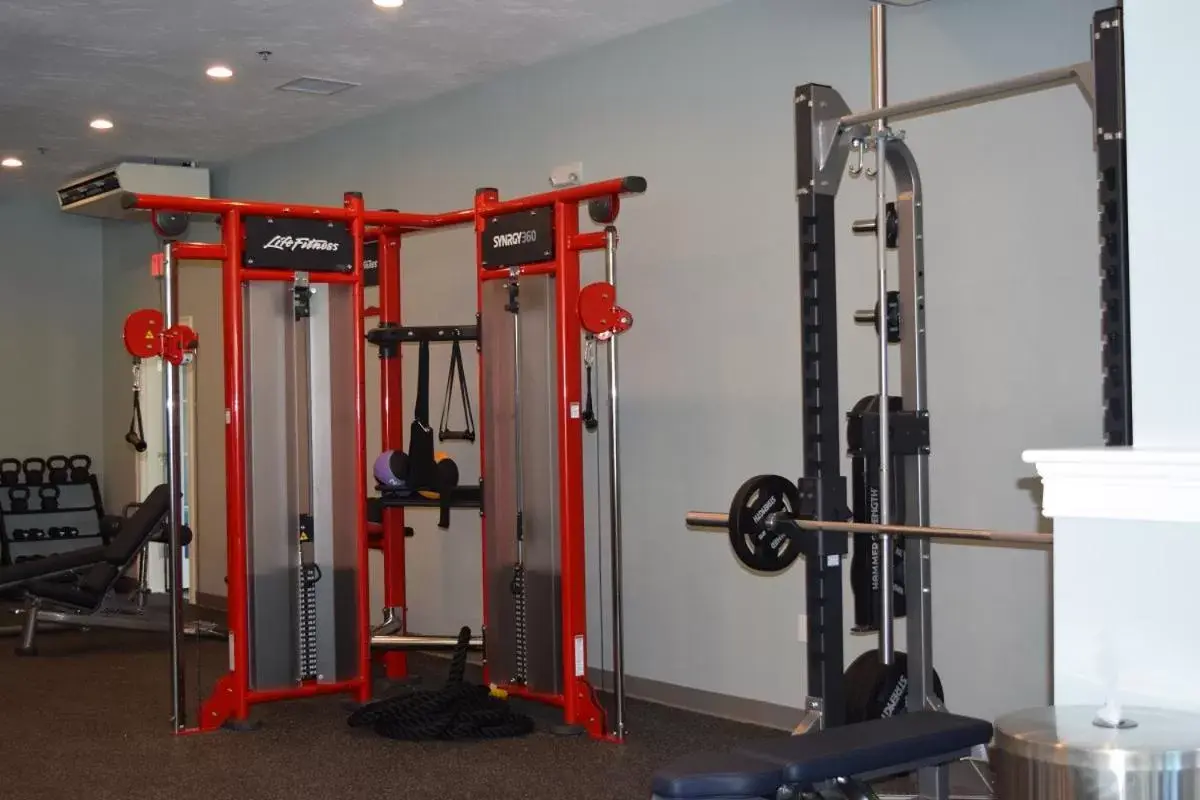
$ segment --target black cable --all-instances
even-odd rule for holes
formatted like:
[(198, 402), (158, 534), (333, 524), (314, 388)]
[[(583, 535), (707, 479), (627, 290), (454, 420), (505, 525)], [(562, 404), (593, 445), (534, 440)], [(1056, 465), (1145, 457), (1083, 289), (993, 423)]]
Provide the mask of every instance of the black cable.
[(508, 702), (493, 695), (488, 686), (464, 683), (464, 678), (471, 632), (469, 627), (462, 627), (452, 659), (447, 682), (442, 688), (434, 690), (411, 690), (403, 694), (364, 705), (349, 716), (348, 723), (351, 727), (370, 727), (379, 735), (390, 739), (408, 741), (490, 739), (524, 736), (534, 731), (534, 723), (531, 717), (513, 711)]

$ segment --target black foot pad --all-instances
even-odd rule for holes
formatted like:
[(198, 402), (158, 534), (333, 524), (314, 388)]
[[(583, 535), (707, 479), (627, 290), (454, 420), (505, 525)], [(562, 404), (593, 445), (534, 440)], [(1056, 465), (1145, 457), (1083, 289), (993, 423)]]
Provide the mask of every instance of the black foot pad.
[(549, 730), (553, 735), (566, 737), (569, 736), (580, 736), (584, 734), (585, 730), (582, 726), (562, 724), (552, 726)]
[(253, 732), (258, 731), (262, 726), (261, 722), (249, 719), (241, 720), (232, 719), (225, 722), (222, 727), (227, 730), (240, 733)]
[(39, 654), (36, 646), (27, 647), (18, 647), (14, 648), (15, 655), (19, 657), (35, 657)]

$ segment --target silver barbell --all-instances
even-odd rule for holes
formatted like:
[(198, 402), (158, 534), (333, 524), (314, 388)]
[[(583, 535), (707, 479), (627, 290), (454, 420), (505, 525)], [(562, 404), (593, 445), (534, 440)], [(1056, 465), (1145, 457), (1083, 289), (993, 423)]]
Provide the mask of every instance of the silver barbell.
[[(851, 534), (856, 533), (881, 533), (942, 539), (997, 542), (1032, 545), (1053, 545), (1053, 534), (1028, 532), (1008, 532), (978, 529), (843, 522), (792, 519), (788, 518), (788, 523), (803, 530), (819, 530)], [(685, 517), (685, 524), (690, 527), (727, 530), (729, 526), (729, 515), (725, 513), (698, 511), (688, 511)], [(775, 528), (778, 521), (776, 515), (771, 515), (765, 522), (768, 530)]]

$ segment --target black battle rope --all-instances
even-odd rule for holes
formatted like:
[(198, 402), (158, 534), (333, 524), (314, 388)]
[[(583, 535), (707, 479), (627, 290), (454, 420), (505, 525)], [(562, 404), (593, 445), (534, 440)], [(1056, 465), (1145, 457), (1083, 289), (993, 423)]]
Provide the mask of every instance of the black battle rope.
[[(455, 338), (452, 343), (451, 358), (438, 436), (441, 441), (452, 440), (463, 440), (474, 443), (476, 436), (476, 432), (459, 339)], [(450, 410), (454, 385), (457, 377), (464, 418), (464, 428), (459, 431), (450, 430)]]
[(447, 682), (442, 688), (434, 690), (412, 690), (401, 695), (367, 704), (355, 711), (347, 721), (352, 728), (370, 727), (379, 735), (390, 739), (406, 741), (489, 739), (517, 737), (529, 734), (534, 730), (534, 721), (529, 716), (514, 712), (507, 701), (493, 695), (489, 686), (464, 683), (464, 679), (471, 629), (464, 626), (460, 631), (452, 659)]

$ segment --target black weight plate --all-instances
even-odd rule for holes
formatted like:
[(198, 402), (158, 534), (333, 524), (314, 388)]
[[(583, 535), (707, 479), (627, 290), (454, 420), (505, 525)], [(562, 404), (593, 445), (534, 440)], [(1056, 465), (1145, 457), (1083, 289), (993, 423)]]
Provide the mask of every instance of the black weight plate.
[(789, 479), (775, 475), (760, 475), (746, 481), (735, 494), (729, 510), (729, 536), (735, 555), (740, 562), (751, 570), (768, 573), (780, 572), (792, 564), (800, 554), (800, 547), (788, 532), (770, 532), (765, 527), (767, 516), (778, 513), (794, 517), (801, 500), (797, 487)]
[(866, 720), (866, 709), (869, 699), (881, 677), (883, 669), (877, 650), (871, 650), (862, 654), (849, 664), (843, 677), (845, 704), (845, 724), (855, 724)]
[[(892, 665), (886, 667), (880, 662), (878, 650), (871, 650), (861, 655), (848, 667), (844, 676), (844, 689), (846, 700), (846, 722), (851, 723), (871, 720), (906, 712), (908, 699), (907, 654), (902, 651), (895, 651)], [(943, 704), (945, 699), (944, 690), (940, 677), (935, 669), (933, 673), (934, 694)]]

